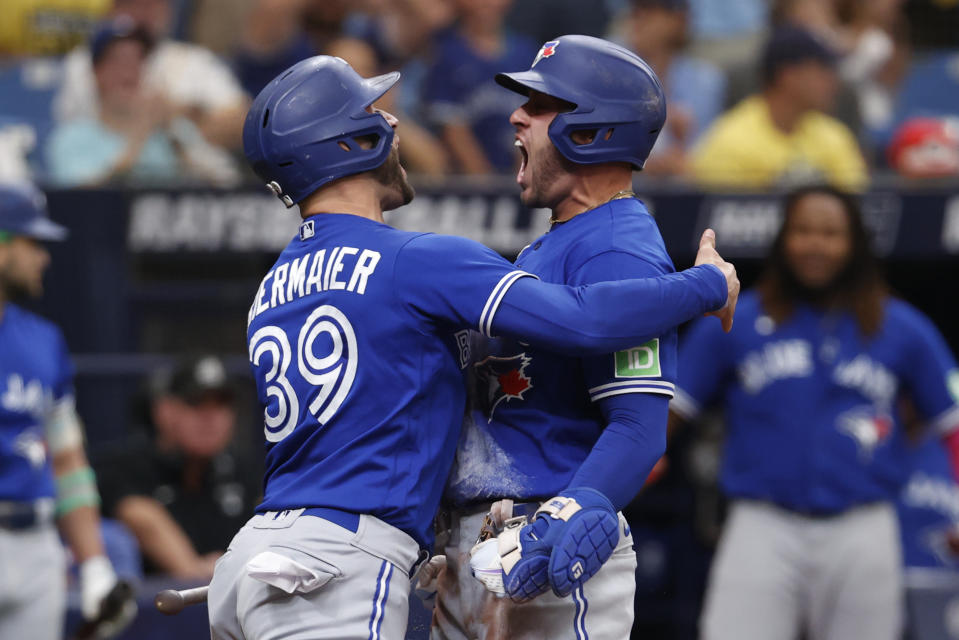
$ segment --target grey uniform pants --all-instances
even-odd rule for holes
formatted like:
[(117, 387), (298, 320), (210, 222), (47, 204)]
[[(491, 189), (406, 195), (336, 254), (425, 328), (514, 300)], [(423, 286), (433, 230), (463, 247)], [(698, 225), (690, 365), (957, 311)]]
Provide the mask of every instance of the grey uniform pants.
[(371, 516), (360, 516), (359, 528), (354, 532), (319, 517), (303, 515), (298, 511), (271, 512), (253, 517), (236, 535), (226, 553), (217, 563), (208, 598), (212, 639), (289, 640), (315, 640), (335, 638), (341, 640), (403, 640), (407, 625), (410, 572), (417, 560), (418, 544), (407, 534)]
[(901, 549), (895, 512), (890, 504), (879, 503), (855, 508), (832, 517), (808, 517), (766, 503), (742, 501), (733, 504), (712, 567), (701, 625), (701, 640), (795, 640), (802, 629), (810, 640), (894, 640), (900, 638), (903, 612)]
[(33, 640), (60, 640), (63, 636), (66, 587), (65, 557), (55, 528), (51, 525), (19, 530), (0, 529), (0, 638), (29, 638)]
[(469, 551), (474, 544), (485, 516), (484, 512), (462, 517), (453, 522), (450, 540), (447, 547), (436, 552), (447, 554), (447, 569), (439, 579), (431, 639), (437, 640), (628, 640), (632, 626), (635, 588), (636, 557), (632, 547), (632, 538), (624, 518), (620, 515), (621, 539), (612, 556), (597, 574), (565, 599), (548, 592), (527, 603), (514, 604), (507, 598), (496, 597), (470, 574)]

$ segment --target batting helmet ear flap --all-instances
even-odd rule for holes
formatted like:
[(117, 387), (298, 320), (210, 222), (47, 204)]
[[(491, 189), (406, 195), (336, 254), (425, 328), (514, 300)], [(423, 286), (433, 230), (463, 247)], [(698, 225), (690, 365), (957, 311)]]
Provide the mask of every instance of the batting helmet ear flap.
[[(245, 120), (243, 136), (245, 154), (254, 171), (287, 206), (291, 207), (324, 185), (338, 178), (374, 169), (385, 161), (391, 150), (394, 132), (392, 127), (380, 113), (367, 111), (368, 107), (398, 81), (400, 74), (395, 72), (368, 79), (361, 78), (343, 59), (327, 56), (317, 56), (298, 63), (274, 79), (255, 99)], [(360, 145), (356, 138), (369, 138), (373, 145)]]

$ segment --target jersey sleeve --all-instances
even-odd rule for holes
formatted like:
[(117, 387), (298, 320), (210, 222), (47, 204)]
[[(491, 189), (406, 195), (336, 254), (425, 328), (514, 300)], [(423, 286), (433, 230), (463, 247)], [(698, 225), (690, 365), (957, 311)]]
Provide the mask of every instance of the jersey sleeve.
[(959, 368), (948, 346), (940, 333), (931, 321), (917, 310), (909, 308), (901, 317), (902, 329), (909, 337), (910, 355), (901, 374), (918, 409), (934, 430), (942, 434), (956, 430), (959, 426)]
[(701, 318), (693, 323), (679, 341), (678, 356), (678, 378), (674, 397), (669, 408), (683, 418), (689, 420), (696, 418), (704, 407), (712, 403), (732, 367), (732, 361), (729, 356), (728, 337), (723, 331), (720, 325), (709, 318)]
[[(594, 402), (616, 395), (639, 393), (650, 393), (672, 397), (675, 378), (675, 330), (666, 329), (663, 333), (650, 337), (645, 341), (615, 352), (582, 359), (590, 400)], [(576, 270), (569, 279), (571, 284), (587, 284), (604, 281), (655, 277), (669, 273), (664, 265), (658, 265), (628, 252), (608, 251), (593, 257)], [(656, 314), (658, 309), (652, 309), (650, 313)]]
[(608, 395), (597, 403), (606, 423), (604, 430), (570, 483), (569, 488), (586, 487), (593, 488), (607, 496), (617, 510), (624, 508), (639, 492), (653, 467), (666, 450), (666, 428), (669, 399), (663, 395), (641, 394)]
[(496, 253), (480, 244), (464, 238), (430, 234), (423, 234), (407, 242), (397, 256), (393, 274), (396, 296), (418, 316), (456, 329), (471, 328), (489, 336), (494, 318), (505, 294), (516, 281), (522, 278), (535, 276), (519, 270)]

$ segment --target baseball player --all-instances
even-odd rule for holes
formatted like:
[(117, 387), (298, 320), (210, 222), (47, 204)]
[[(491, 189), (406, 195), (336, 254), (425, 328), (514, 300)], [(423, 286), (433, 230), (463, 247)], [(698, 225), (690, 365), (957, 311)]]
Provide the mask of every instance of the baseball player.
[(680, 378), (672, 408), (679, 417), (690, 420), (715, 401), (724, 406), (727, 426), (720, 480), (731, 505), (711, 572), (700, 630), (705, 640), (792, 640), (803, 630), (810, 640), (847, 638), (898, 639), (902, 617), (902, 552), (893, 502), (909, 468), (897, 398), (908, 395), (922, 419), (950, 446), (954, 470), (959, 419), (959, 370), (942, 337), (924, 314), (887, 293), (854, 200), (831, 187), (806, 187), (785, 199), (785, 221), (772, 247), (757, 289), (744, 296), (735, 329), (726, 336), (701, 323), (692, 326), (680, 350)]
[(481, 246), (465, 239), (399, 231), (383, 224), (383, 212), (409, 202), (414, 194), (398, 161), (396, 119), (369, 106), (398, 80), (398, 72), (364, 80), (340, 58), (320, 56), (295, 64), (266, 87), (254, 101), (244, 127), (244, 150), (253, 169), (288, 206), (298, 204), (303, 221), (298, 232), (259, 286), (249, 312), (248, 341), (253, 372), (264, 415), (267, 446), (264, 500), (217, 564), (208, 595), (213, 638), (401, 638), (406, 625), (410, 577), (433, 543), (432, 522), (452, 461), (466, 399), (461, 371), (470, 361), (468, 329), (474, 327), (489, 335), (507, 335), (559, 350), (594, 352), (631, 344), (663, 330), (663, 317), (693, 316), (729, 303), (722, 315), (729, 321), (738, 283), (731, 265), (721, 262), (707, 237), (704, 250), (714, 264), (659, 278), (574, 288), (544, 283)]
[[(663, 324), (662, 330), (611, 353), (576, 358), (508, 339), (481, 340), (473, 355), (474, 395), (447, 494), (451, 512), (446, 572), (439, 575), (433, 639), (502, 638), (628, 638), (632, 624), (636, 560), (629, 528), (619, 511), (634, 497), (665, 447), (666, 419), (676, 373), (676, 324)], [(528, 71), (496, 75), (499, 84), (528, 98), (510, 117), (523, 160), (516, 179), (525, 205), (552, 209), (551, 229), (519, 254), (515, 266), (548, 282), (579, 286), (608, 280), (655, 276), (675, 271), (653, 218), (631, 190), (633, 172), (642, 168), (666, 117), (666, 102), (659, 80), (643, 59), (619, 46), (597, 38), (571, 34), (543, 44)], [(489, 538), (473, 548), (487, 511), (491, 511), (482, 538)], [(570, 537), (591, 541), (575, 548)]]
[(101, 638), (120, 630), (136, 613), (135, 602), (119, 582), (104, 551), (100, 535), (97, 486), (84, 452), (82, 428), (74, 407), (72, 371), (65, 342), (57, 326), (25, 310), (14, 301), (43, 294), (42, 277), (51, 257), (40, 242), (64, 240), (68, 231), (47, 218), (43, 194), (29, 186), (0, 185), (0, 556), (4, 565), (0, 577), (0, 638), (62, 639), (66, 590), (66, 558), (53, 523), (57, 523), (79, 566), (82, 615), (88, 622), (99, 618)]
[(959, 486), (948, 453), (935, 433), (925, 433), (921, 440), (904, 452), (908, 476), (897, 497), (896, 504), (897, 519), (900, 530), (905, 583), (908, 589), (912, 573), (919, 582), (929, 569), (959, 570)]

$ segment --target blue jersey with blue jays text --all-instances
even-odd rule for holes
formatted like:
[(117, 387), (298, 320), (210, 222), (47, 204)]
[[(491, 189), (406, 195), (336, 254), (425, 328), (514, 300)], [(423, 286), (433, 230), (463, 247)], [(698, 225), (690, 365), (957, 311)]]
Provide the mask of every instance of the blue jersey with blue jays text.
[(26, 502), (55, 496), (53, 474), (46, 441), (45, 425), (47, 419), (58, 403), (73, 403), (72, 368), (63, 336), (55, 325), (9, 302), (3, 306), (0, 321), (0, 500)]
[(465, 402), (462, 373), (468, 327), (491, 326), (496, 309), (511, 284), (524, 275), (490, 250), (466, 239), (400, 231), (383, 224), (349, 214), (322, 214), (308, 218), (261, 283), (249, 314), (248, 345), (259, 398), (265, 407), (266, 463), (264, 499), (257, 511), (320, 507), (370, 514), (408, 533), (424, 547), (432, 544), (431, 524), (453, 457)]
[(700, 408), (719, 400), (725, 408), (726, 434), (721, 482), (730, 497), (768, 500), (799, 512), (832, 513), (866, 502), (892, 500), (905, 478), (904, 439), (897, 408), (898, 394), (907, 392), (922, 416), (940, 430), (959, 424), (957, 367), (942, 337), (926, 317), (902, 300), (890, 299), (884, 303), (882, 324), (876, 335), (866, 338), (849, 312), (826, 312), (800, 304), (789, 319), (778, 326), (763, 312), (755, 291), (741, 297), (732, 333), (725, 334), (707, 322), (695, 322), (681, 344), (679, 385), (671, 408), (688, 418), (696, 415)]
[[(507, 339), (487, 339), (474, 334), (470, 385), (470, 404), (446, 498), (454, 506), (507, 497), (518, 499), (547, 498), (566, 488), (599, 438), (606, 424), (597, 402), (614, 395), (638, 393), (672, 396), (675, 377), (676, 329), (629, 350), (586, 358), (566, 357)], [(617, 199), (556, 225), (520, 253), (515, 266), (547, 282), (579, 285), (630, 278), (654, 277), (675, 271), (654, 220), (639, 199)]]
[(920, 444), (910, 446), (905, 453), (906, 467), (909, 473), (907, 481), (897, 497), (896, 505), (899, 521), (905, 567), (949, 568), (959, 569), (959, 556), (949, 548), (948, 535), (959, 521), (959, 487), (947, 451), (937, 434), (929, 434)]

